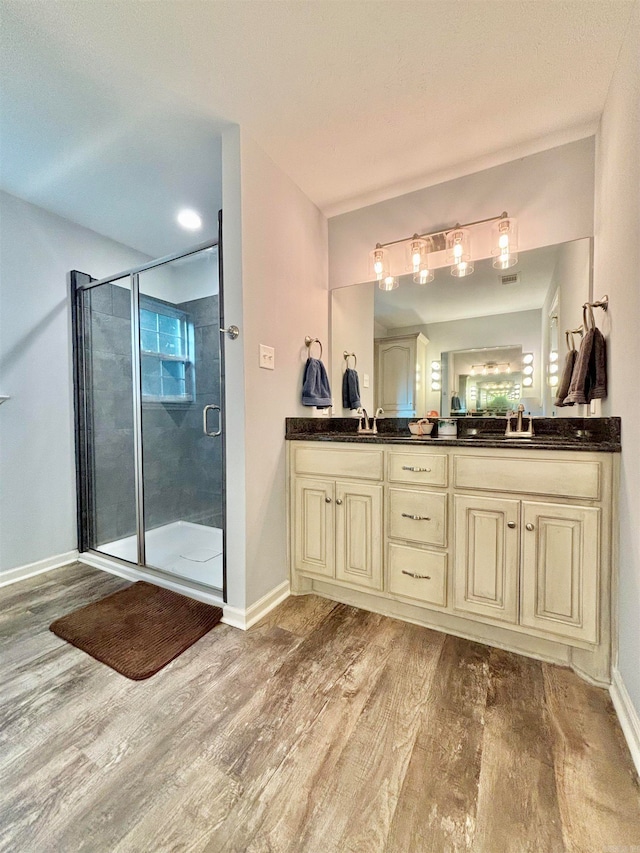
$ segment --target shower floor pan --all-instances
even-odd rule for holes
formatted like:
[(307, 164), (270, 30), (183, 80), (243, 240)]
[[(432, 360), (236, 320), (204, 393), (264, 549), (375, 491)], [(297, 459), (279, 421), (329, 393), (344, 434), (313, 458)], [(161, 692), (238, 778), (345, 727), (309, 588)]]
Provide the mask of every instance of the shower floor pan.
[[(217, 589), (223, 589), (223, 533), (221, 529), (183, 521), (178, 521), (147, 531), (145, 535), (146, 557), (146, 565)], [(98, 550), (102, 553), (137, 564), (137, 548), (136, 535), (99, 545)]]

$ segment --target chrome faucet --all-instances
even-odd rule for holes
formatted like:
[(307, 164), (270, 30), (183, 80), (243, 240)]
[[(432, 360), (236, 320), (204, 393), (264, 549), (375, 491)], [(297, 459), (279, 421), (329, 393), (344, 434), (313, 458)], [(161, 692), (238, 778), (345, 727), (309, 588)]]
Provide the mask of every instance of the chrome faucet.
[[(528, 427), (525, 431), (523, 421), (523, 415), (525, 408), (523, 404), (520, 404), (517, 409), (517, 412), (509, 411), (507, 413), (507, 423), (505, 432), (505, 436), (513, 438), (530, 438), (534, 436), (533, 421), (533, 417), (529, 414), (529, 420)], [(517, 415), (516, 426), (515, 431), (511, 429), (511, 420), (514, 415)]]

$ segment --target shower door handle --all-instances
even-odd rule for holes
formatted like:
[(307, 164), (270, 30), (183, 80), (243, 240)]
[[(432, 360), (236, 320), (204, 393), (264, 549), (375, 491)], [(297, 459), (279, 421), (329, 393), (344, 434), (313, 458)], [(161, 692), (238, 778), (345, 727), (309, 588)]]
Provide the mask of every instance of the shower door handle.
[[(215, 437), (220, 436), (222, 431), (221, 414), (221, 408), (219, 405), (215, 405), (209, 404), (204, 407), (203, 412), (203, 431), (206, 436), (211, 437)], [(219, 426), (218, 430), (214, 432), (210, 432), (208, 429), (207, 420), (208, 412), (212, 410), (216, 410), (220, 413), (220, 417)]]

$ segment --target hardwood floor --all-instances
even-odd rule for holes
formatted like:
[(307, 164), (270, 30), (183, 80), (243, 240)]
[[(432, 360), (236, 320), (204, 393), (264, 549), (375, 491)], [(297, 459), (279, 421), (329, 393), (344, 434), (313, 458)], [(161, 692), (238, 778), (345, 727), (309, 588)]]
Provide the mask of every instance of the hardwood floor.
[(221, 624), (153, 678), (132, 683), (51, 634), (47, 625), (55, 618), (126, 585), (124, 581), (78, 564), (0, 590), (0, 850), (23, 853), (206, 851), (213, 853), (444, 853), (462, 851), (485, 853), (640, 851), (640, 788), (607, 692), (587, 685), (570, 671), (311, 596), (288, 599), (248, 633)]

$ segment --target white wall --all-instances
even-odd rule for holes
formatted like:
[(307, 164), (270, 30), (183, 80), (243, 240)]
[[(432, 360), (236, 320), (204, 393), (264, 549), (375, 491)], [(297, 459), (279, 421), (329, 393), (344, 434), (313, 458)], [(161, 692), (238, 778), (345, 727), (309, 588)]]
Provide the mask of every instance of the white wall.
[(75, 549), (76, 545), (75, 459), (73, 415), (70, 318), (67, 273), (74, 268), (100, 278), (145, 262), (146, 256), (5, 193), (0, 193), (0, 393), (12, 396), (0, 409), (0, 573)]
[[(302, 374), (307, 355), (304, 339), (306, 334), (323, 340), (326, 364), (328, 353), (327, 222), (320, 211), (253, 141), (245, 132), (240, 132), (242, 254), (242, 340), (244, 348), (246, 536), (246, 604), (251, 604), (287, 578), (287, 551), (285, 509), (285, 417), (290, 416), (309, 416), (311, 410), (301, 405)], [(259, 368), (259, 343), (275, 347), (275, 371)], [(234, 274), (234, 287), (238, 286), (237, 277), (225, 243), (225, 292), (229, 297), (230, 275)], [(228, 381), (228, 406), (232, 407), (236, 392)], [(231, 312), (227, 309), (227, 322), (236, 322)]]
[(498, 215), (504, 210), (519, 220), (519, 247), (522, 251), (593, 235), (594, 155), (594, 138), (590, 137), (495, 167), (334, 217), (329, 222), (329, 288), (341, 287), (368, 279), (368, 255), (378, 241), (385, 242), (447, 227), (459, 222), (467, 222)]
[(611, 299), (608, 315), (597, 311), (597, 322), (607, 335), (609, 395), (602, 408), (603, 414), (622, 416), (622, 447), (620, 501), (619, 596), (619, 669), (630, 697), (640, 715), (640, 407), (638, 400), (638, 377), (640, 364), (640, 9), (636, 3), (610, 88), (597, 139), (594, 274), (594, 297), (598, 299), (606, 293)]
[[(348, 417), (351, 411), (342, 407), (342, 380), (346, 365), (343, 355), (344, 351), (356, 353), (357, 359), (357, 370), (359, 377), (362, 405), (369, 415), (374, 415), (374, 288), (366, 285), (336, 289), (331, 294), (330, 324), (331, 328), (331, 360), (332, 368), (331, 379), (334, 402), (334, 415)], [(364, 376), (368, 376), (369, 388), (364, 387)], [(354, 367), (354, 360), (349, 358), (349, 366)]]

